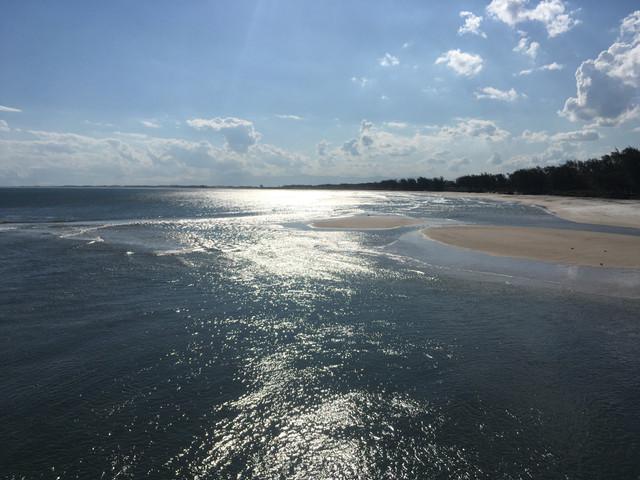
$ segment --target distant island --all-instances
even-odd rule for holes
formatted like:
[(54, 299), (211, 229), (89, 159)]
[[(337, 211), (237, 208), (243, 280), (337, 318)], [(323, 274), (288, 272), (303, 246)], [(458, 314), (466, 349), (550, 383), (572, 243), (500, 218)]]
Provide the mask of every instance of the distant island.
[(447, 180), (442, 177), (430, 178), (421, 177), (384, 180), (375, 182), (310, 185), (287, 185), (277, 188), (314, 189), (378, 190), (419, 191), (447, 191), (514, 194), (578, 196), (613, 198), (640, 198), (640, 150), (632, 147), (628, 147), (621, 151), (617, 150), (598, 159), (591, 159), (584, 161), (568, 161), (558, 166), (537, 167), (517, 170), (510, 174), (495, 174), (485, 173), (461, 176), (454, 180)]

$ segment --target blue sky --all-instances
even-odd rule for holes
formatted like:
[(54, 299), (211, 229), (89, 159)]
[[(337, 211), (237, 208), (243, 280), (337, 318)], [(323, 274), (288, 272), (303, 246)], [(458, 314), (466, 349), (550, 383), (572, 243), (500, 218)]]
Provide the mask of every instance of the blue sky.
[(274, 184), (442, 175), (450, 179), (469, 172), (495, 172), (591, 157), (640, 142), (640, 12), (636, 1), (617, 2), (546, 0), (497, 0), (449, 2), (402, 1), (183, 1), (62, 2), (4, 1), (0, 25), (0, 185), (145, 183)]

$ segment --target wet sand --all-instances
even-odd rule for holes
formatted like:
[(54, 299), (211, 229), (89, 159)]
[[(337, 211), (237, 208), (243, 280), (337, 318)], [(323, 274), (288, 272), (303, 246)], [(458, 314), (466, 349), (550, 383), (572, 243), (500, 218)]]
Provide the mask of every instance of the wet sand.
[(636, 236), (572, 230), (520, 227), (473, 226), (426, 228), (423, 233), (429, 238), (453, 246), (476, 250), (493, 255), (524, 258), (564, 264), (603, 267), (630, 268), (640, 268), (640, 236)]
[(640, 200), (622, 200), (580, 197), (569, 197), (546, 195), (510, 195), (452, 192), (443, 192), (436, 195), (447, 197), (466, 197), (509, 202), (515, 202), (540, 207), (559, 217), (573, 222), (635, 228), (640, 229)]
[(315, 228), (334, 229), (380, 230), (385, 229), (391, 229), (422, 224), (424, 220), (403, 216), (398, 216), (386, 215), (382, 216), (366, 215), (353, 216), (333, 218), (315, 221), (310, 225)]

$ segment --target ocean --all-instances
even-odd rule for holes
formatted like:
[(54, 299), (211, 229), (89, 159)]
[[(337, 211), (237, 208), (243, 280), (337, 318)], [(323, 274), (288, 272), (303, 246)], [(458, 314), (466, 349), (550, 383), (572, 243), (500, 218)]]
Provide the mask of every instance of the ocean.
[(570, 267), (496, 257), (444, 246), (424, 239), (418, 227), (373, 231), (320, 230), (308, 226), (315, 219), (354, 214), (400, 214), (423, 218), (426, 226), (464, 223), (537, 226), (640, 234), (630, 229), (577, 225), (533, 207), (478, 199), (411, 193), (240, 189), (99, 188), (0, 188), (0, 478), (11, 479), (289, 479), (640, 479), (640, 271)]

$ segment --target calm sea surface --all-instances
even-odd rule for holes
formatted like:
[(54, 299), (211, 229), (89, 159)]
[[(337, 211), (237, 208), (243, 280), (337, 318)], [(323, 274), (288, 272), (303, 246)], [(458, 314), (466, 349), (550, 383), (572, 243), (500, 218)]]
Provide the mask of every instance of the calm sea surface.
[(320, 231), (307, 226), (314, 219), (353, 214), (405, 214), (425, 219), (425, 225), (465, 223), (506, 224), (624, 231), (572, 224), (526, 206), (408, 193), (166, 189), (0, 189), (0, 401), (0, 478), (163, 479), (405, 478), (466, 479), (639, 479), (640, 467), (640, 271), (561, 267), (533, 261), (501, 259), (425, 241), (418, 227), (386, 231)]

